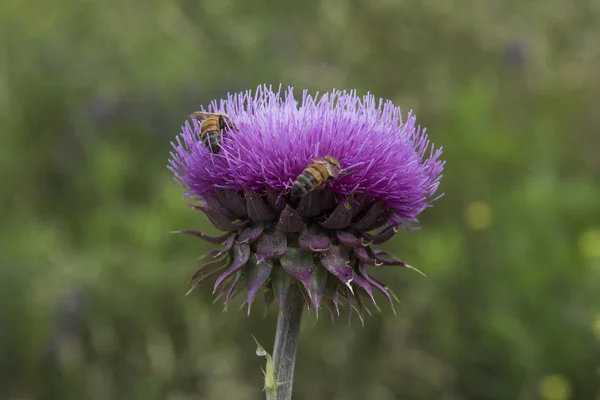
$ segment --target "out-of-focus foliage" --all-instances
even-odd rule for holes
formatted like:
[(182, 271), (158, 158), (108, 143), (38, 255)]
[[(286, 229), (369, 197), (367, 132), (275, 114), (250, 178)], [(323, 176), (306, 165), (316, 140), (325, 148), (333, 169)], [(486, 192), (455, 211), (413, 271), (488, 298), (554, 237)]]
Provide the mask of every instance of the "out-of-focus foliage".
[(297, 399), (539, 399), (550, 400), (600, 398), (600, 37), (600, 2), (565, 0), (514, 2), (421, 0), (191, 1), (143, 1), (5, 0), (0, 3), (0, 221), (0, 399), (253, 399), (262, 397), (261, 365), (251, 333), (269, 350), (275, 322), (274, 309), (264, 316), (211, 305), (210, 285), (185, 298), (186, 280), (206, 246), (193, 238), (168, 235), (172, 229), (212, 229), (188, 207), (166, 167), (170, 144), (189, 112), (212, 99), (265, 82), (322, 91), (353, 88), (394, 100), (407, 111), (413, 108), (435, 142), (444, 147), (447, 166), (442, 186), (446, 196), (423, 214), (421, 231), (401, 232), (387, 248), (427, 273), (428, 280), (406, 270), (380, 271), (401, 299), (397, 317), (386, 307), (361, 325), (307, 316), (303, 326), (295, 389)]

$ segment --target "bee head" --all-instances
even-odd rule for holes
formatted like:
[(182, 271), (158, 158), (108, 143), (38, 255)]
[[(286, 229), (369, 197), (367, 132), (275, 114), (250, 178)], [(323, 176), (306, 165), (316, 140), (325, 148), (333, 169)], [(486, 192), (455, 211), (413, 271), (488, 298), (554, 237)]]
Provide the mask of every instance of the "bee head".
[(341, 169), (341, 165), (338, 159), (332, 156), (325, 156), (324, 159), (326, 162), (325, 161), (324, 165), (328, 172), (331, 178), (334, 178), (338, 176)]

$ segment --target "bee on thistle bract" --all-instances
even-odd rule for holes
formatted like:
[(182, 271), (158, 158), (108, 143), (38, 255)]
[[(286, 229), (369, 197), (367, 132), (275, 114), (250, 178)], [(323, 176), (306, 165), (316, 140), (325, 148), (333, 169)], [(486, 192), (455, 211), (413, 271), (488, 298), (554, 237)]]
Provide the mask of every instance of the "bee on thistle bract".
[(226, 128), (233, 128), (228, 115), (223, 113), (213, 113), (200, 111), (192, 112), (189, 117), (201, 121), (200, 138), (210, 152), (217, 154), (221, 151), (222, 135)]
[(300, 197), (305, 195), (322, 185), (326, 181), (337, 177), (340, 173), (341, 166), (339, 160), (331, 156), (326, 156), (323, 158), (317, 158), (313, 159), (309, 166), (299, 175), (293, 184), (291, 192), (292, 195)]

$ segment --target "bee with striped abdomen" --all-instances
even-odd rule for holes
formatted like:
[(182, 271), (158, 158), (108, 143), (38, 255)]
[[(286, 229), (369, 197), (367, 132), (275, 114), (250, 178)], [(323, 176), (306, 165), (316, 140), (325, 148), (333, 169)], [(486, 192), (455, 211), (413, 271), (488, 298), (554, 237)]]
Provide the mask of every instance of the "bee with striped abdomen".
[(293, 184), (291, 191), (292, 196), (296, 196), (301, 197), (312, 191), (322, 185), (326, 181), (335, 178), (340, 175), (341, 166), (339, 160), (331, 156), (324, 156), (326, 157), (313, 159), (311, 163), (297, 178)]
[(215, 154), (219, 153), (221, 149), (222, 135), (225, 129), (233, 128), (228, 115), (223, 113), (214, 113), (199, 111), (195, 111), (189, 116), (201, 122), (200, 137), (202, 141), (208, 149), (210, 151)]

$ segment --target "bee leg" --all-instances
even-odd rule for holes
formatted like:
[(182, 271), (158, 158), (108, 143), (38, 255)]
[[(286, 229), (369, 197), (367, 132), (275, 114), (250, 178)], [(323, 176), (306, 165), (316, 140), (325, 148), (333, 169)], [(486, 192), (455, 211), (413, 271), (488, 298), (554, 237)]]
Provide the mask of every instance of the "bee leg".
[(351, 174), (357, 170), (357, 168), (353, 169), (352, 169), (339, 174), (338, 176), (340, 177), (345, 176)]

